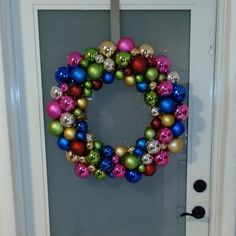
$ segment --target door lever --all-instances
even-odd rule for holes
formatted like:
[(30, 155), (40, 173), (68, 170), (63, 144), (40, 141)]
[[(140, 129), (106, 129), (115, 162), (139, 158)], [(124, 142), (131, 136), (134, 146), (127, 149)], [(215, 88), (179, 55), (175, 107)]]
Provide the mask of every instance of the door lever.
[(191, 216), (195, 218), (196, 219), (200, 219), (204, 217), (205, 215), (205, 209), (201, 206), (197, 206), (192, 209), (192, 213), (185, 212), (180, 215), (180, 217), (189, 216)]

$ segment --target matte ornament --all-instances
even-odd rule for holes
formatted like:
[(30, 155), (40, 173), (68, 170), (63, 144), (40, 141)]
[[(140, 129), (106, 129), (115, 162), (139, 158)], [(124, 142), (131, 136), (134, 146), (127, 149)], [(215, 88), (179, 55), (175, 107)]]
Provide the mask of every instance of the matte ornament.
[(75, 141), (71, 143), (71, 149), (72, 153), (77, 155), (81, 156), (85, 154), (86, 148), (84, 143), (79, 141)]
[(145, 171), (142, 173), (147, 176), (151, 176), (155, 174), (156, 170), (156, 166), (154, 164), (150, 164), (145, 166)]
[(148, 63), (146, 58), (142, 56), (138, 56), (134, 58), (132, 62), (132, 65), (131, 66), (133, 71), (136, 73), (142, 74), (146, 72), (144, 71), (146, 71), (148, 67)]
[(135, 48), (135, 44), (132, 38), (128, 37), (123, 37), (118, 41), (117, 45), (117, 49), (120, 51), (128, 52)]
[(88, 68), (88, 73), (89, 77), (93, 80), (97, 80), (101, 78), (102, 76), (102, 74), (103, 70), (101, 66), (95, 63), (91, 64)]
[(175, 123), (175, 119), (173, 115), (169, 114), (163, 114), (161, 117), (161, 124), (165, 127), (170, 127)]
[(49, 124), (49, 132), (54, 136), (60, 136), (63, 132), (63, 127), (59, 121), (57, 120), (52, 120)]
[(61, 107), (58, 102), (54, 101), (52, 101), (48, 103), (47, 108), (47, 113), (50, 118), (54, 119), (58, 119), (61, 115), (62, 111)]
[(132, 154), (127, 154), (124, 159), (124, 164), (127, 169), (131, 169), (131, 170), (136, 168), (140, 163), (140, 159), (136, 156)]
[(168, 145), (168, 150), (172, 153), (176, 153), (174, 154), (181, 152), (183, 150), (184, 144), (183, 140), (180, 138), (176, 138), (172, 140)]
[(81, 87), (76, 85), (72, 85), (69, 89), (69, 95), (75, 98), (78, 98), (82, 96), (82, 88)]

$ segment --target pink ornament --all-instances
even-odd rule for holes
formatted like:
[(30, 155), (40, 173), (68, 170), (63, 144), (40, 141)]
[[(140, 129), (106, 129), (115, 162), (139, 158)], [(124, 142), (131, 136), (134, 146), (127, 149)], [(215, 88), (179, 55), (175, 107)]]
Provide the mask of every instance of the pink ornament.
[(60, 85), (60, 88), (61, 92), (67, 92), (68, 88), (69, 88), (68, 84), (64, 83)]
[(81, 54), (78, 52), (72, 52), (68, 54), (66, 61), (67, 65), (72, 66), (70, 67), (74, 67), (80, 64), (80, 63), (83, 58), (82, 54)]
[(162, 167), (167, 166), (169, 162), (169, 156), (168, 152), (164, 151), (161, 151), (157, 153), (158, 154), (153, 155), (153, 160), (154, 162), (157, 166)]
[(182, 105), (178, 105), (176, 110), (174, 114), (175, 117), (180, 120), (186, 120), (188, 116), (188, 106), (185, 104), (180, 104)]
[(123, 51), (128, 52), (132, 49), (135, 48), (135, 44), (132, 38), (128, 37), (124, 37), (120, 38), (120, 39), (117, 44), (117, 48), (119, 51)]
[(77, 176), (81, 178), (87, 178), (90, 174), (90, 172), (88, 168), (85, 164), (77, 163), (75, 166), (74, 171), (76, 175)]
[(70, 111), (74, 109), (75, 107), (75, 103), (73, 99), (71, 97), (67, 96), (63, 96), (60, 101), (60, 105), (62, 109), (66, 111)]
[(113, 163), (116, 164), (119, 162), (119, 157), (117, 156), (113, 156), (112, 159)]
[(47, 113), (49, 117), (53, 119), (57, 119), (60, 118), (62, 111), (62, 110), (59, 103), (55, 101), (52, 101), (48, 103), (47, 108)]
[(163, 73), (167, 73), (169, 72), (170, 64), (171, 63), (169, 58), (167, 56), (161, 55), (156, 57), (156, 61), (157, 65), (156, 63), (157, 68), (159, 71), (159, 72)]
[(158, 138), (158, 139), (161, 143), (166, 144), (170, 143), (172, 141), (173, 137), (172, 131), (168, 128), (163, 128), (159, 131)]
[(173, 86), (171, 82), (169, 81), (162, 81), (157, 87), (157, 89), (158, 93), (162, 96), (166, 96), (171, 94), (173, 90)]
[(120, 178), (124, 177), (125, 173), (125, 167), (124, 166), (120, 164), (116, 164), (112, 171), (112, 173), (116, 178)]

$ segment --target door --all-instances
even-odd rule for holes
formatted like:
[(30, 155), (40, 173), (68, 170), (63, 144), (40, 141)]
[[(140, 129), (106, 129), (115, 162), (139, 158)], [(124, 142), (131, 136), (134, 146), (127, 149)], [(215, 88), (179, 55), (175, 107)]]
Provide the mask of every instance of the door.
[[(55, 84), (54, 73), (57, 68), (65, 64), (65, 58), (68, 53), (75, 50), (83, 52), (87, 47), (97, 47), (100, 42), (110, 38), (109, 1), (83, 3), (77, 0), (72, 4), (56, 2), (34, 1), (32, 12), (27, 1), (22, 1), (22, 13), (27, 13), (22, 19), (23, 45), (22, 49), (25, 54), (23, 65), (25, 69), (25, 91), (27, 103), (26, 120), (35, 120), (34, 124), (28, 123), (27, 128), (29, 143), (30, 162), (27, 168), (33, 173), (31, 177), (32, 189), (28, 189), (32, 194), (32, 213), (34, 217), (28, 219), (32, 224), (27, 230), (30, 235), (81, 236), (140, 235), (181, 236), (208, 235), (209, 215), (210, 163), (213, 70), (214, 54), (214, 28), (215, 2), (210, 0), (207, 4), (200, 1), (171, 1), (167, 5), (154, 1), (147, 2), (141, 1), (127, 1), (121, 2), (121, 35), (129, 35), (139, 44), (143, 42), (151, 43), (157, 55), (164, 54), (171, 58), (172, 64), (171, 69), (180, 72), (181, 82), (190, 91), (187, 99), (190, 109), (190, 114), (184, 137), (186, 144), (184, 149), (180, 154), (172, 156), (169, 165), (164, 168), (158, 168), (155, 176), (144, 178), (134, 186), (127, 182), (110, 179), (100, 182), (92, 178), (84, 180), (78, 179), (73, 172), (73, 166), (66, 161), (64, 153), (57, 148), (55, 139), (48, 134), (47, 127), (49, 121), (44, 110), (50, 98), (50, 89)], [(134, 88), (129, 88), (121, 81), (116, 81), (111, 86), (106, 86), (100, 91), (93, 94), (89, 102), (88, 119), (90, 127), (103, 142), (114, 146), (120, 144), (127, 146), (135, 142), (136, 138), (142, 136), (143, 130), (149, 119), (147, 115), (148, 109), (143, 100)], [(202, 206), (206, 212), (205, 216), (200, 220), (190, 216), (180, 217), (182, 213), (191, 211), (197, 206)], [(204, 180), (208, 187), (202, 192), (197, 192), (193, 187), (196, 180)], [(30, 19), (32, 13), (34, 22), (30, 27), (25, 25), (26, 18)]]

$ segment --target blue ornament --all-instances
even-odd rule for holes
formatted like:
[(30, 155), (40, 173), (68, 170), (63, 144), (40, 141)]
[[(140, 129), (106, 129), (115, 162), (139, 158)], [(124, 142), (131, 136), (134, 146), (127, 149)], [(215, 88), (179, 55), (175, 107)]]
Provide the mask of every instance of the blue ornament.
[(78, 140), (82, 140), (80, 141), (85, 140), (85, 133), (80, 131), (78, 132), (77, 132), (76, 136)]
[(146, 149), (146, 147), (147, 139), (143, 137), (138, 139), (137, 138), (136, 145), (137, 146), (141, 148)]
[(141, 180), (142, 176), (142, 174), (135, 170), (128, 170), (127, 172), (126, 170), (125, 176), (126, 180), (131, 183), (136, 183)]
[(183, 134), (185, 130), (185, 128), (184, 124), (180, 121), (176, 121), (175, 123), (171, 128), (171, 130), (174, 136), (179, 136)]
[(184, 101), (185, 97), (186, 97), (187, 91), (182, 85), (175, 85), (172, 92), (172, 96), (175, 101), (179, 103)]
[(63, 83), (69, 83), (71, 79), (70, 76), (70, 72), (69, 68), (65, 67), (61, 67), (57, 69), (55, 74), (55, 78), (58, 84), (61, 85)]
[(104, 145), (102, 152), (103, 150), (103, 156), (106, 158), (111, 158), (113, 156), (114, 152), (114, 150), (111, 146), (107, 145), (105, 147)]
[(115, 178), (114, 174), (111, 172), (110, 171), (108, 175), (111, 179)]
[(143, 149), (140, 147), (135, 147), (134, 151), (133, 149), (133, 154), (140, 157), (144, 154)]
[(175, 103), (173, 99), (169, 97), (168, 97), (161, 99), (159, 103), (159, 108), (161, 113), (172, 113), (176, 110)]
[(63, 137), (59, 137), (57, 141), (57, 144), (60, 149), (65, 150), (69, 150), (70, 148), (70, 141)]
[(86, 81), (87, 75), (87, 74), (85, 70), (79, 67), (75, 67), (72, 71), (71, 73), (71, 77), (73, 80), (75, 84), (82, 84)]
[(113, 167), (113, 163), (111, 159), (107, 158), (106, 158), (102, 160), (100, 164), (100, 169), (105, 172), (110, 172)]
[(77, 130), (81, 132), (86, 133), (88, 129), (88, 124), (84, 121), (82, 121), (78, 123), (77, 126)]
[(108, 72), (106, 72), (103, 76), (103, 82), (106, 84), (111, 84), (114, 80), (114, 75), (112, 73)]
[(141, 83), (137, 83), (136, 86), (137, 90), (140, 92), (146, 92), (148, 89), (148, 84), (145, 82), (139, 82)]

